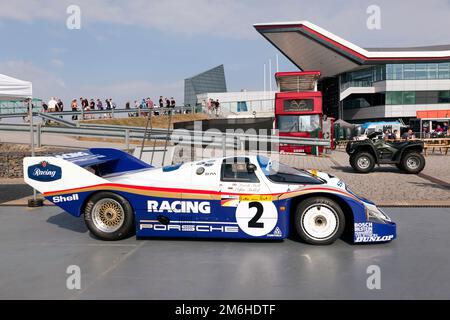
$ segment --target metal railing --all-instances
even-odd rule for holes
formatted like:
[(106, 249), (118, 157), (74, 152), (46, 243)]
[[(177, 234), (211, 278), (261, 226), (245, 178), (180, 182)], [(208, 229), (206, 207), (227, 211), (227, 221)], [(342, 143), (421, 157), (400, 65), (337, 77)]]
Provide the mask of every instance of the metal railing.
[[(274, 112), (275, 99), (260, 99), (258, 100), (231, 101), (225, 102), (221, 102), (218, 111), (218, 115), (234, 114), (247, 113), (251, 113)], [(217, 112), (213, 109), (209, 111), (207, 107), (200, 104), (199, 106), (204, 113), (209, 113), (214, 114)]]
[(351, 81), (343, 83), (341, 85), (340, 91), (341, 93), (347, 89), (351, 87), (372, 87), (373, 85), (373, 81), (369, 81), (368, 80), (364, 81)]
[[(146, 108), (115, 109), (108, 109), (100, 110), (96, 109), (87, 111), (80, 108), (78, 111), (47, 112), (41, 112), (43, 108), (33, 108), (33, 112), (34, 116), (47, 115), (56, 117), (69, 116), (81, 116), (76, 120), (85, 120), (90, 118), (90, 116), (101, 115), (110, 115), (113, 119), (115, 116), (115, 114), (125, 114), (127, 113), (135, 115), (147, 114), (149, 112), (153, 112), (153, 114), (165, 115), (171, 112), (175, 114), (188, 113), (195, 113), (195, 107), (178, 106), (173, 108), (158, 108), (160, 107), (150, 109)], [(10, 118), (27, 117), (29, 113), (23, 112), (19, 113), (6, 113), (0, 114), (0, 118)]]
[[(165, 140), (169, 134), (170, 141), (174, 144), (201, 146), (221, 147), (225, 154), (226, 148), (242, 149), (257, 149), (259, 144), (263, 143), (277, 145), (284, 144), (321, 147), (330, 148), (330, 140), (316, 138), (282, 137), (270, 133), (267, 135), (261, 135), (212, 131), (198, 131), (182, 129), (151, 129), (150, 134), (150, 140)], [(130, 148), (130, 140), (135, 139), (142, 140), (144, 136), (145, 128), (141, 127), (84, 124), (80, 127), (68, 127), (46, 126), (41, 124), (33, 125), (33, 130), (36, 135), (37, 147), (42, 146), (42, 134), (59, 134), (69, 136), (80, 136), (108, 138), (119, 138), (124, 140), (126, 150)], [(19, 132), (30, 132), (30, 124), (4, 124), (0, 123), (0, 131)]]

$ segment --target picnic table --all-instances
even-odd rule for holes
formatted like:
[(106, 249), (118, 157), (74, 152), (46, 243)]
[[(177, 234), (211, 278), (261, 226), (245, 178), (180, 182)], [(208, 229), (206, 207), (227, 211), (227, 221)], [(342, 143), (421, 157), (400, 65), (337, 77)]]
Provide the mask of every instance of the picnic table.
[(450, 138), (423, 138), (425, 139), (421, 139), (424, 143), (424, 152), (425, 156), (427, 155), (427, 151), (429, 151), (429, 149), (432, 149), (432, 153), (434, 153), (435, 149), (439, 149), (440, 153), (445, 153), (446, 156), (448, 154), (448, 150), (450, 147)]

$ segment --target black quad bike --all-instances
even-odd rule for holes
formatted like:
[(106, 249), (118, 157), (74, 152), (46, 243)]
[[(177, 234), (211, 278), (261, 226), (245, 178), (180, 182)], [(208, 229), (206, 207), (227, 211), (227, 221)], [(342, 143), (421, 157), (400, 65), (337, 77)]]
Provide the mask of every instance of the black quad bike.
[(390, 142), (381, 139), (382, 132), (374, 132), (369, 134), (367, 139), (363, 140), (349, 141), (346, 147), (346, 151), (350, 156), (350, 163), (353, 169), (360, 173), (366, 173), (371, 172), (376, 164), (394, 164), (398, 168), (406, 173), (417, 174), (421, 172), (425, 166), (425, 159), (422, 154), (424, 146), (423, 141), (414, 140)]

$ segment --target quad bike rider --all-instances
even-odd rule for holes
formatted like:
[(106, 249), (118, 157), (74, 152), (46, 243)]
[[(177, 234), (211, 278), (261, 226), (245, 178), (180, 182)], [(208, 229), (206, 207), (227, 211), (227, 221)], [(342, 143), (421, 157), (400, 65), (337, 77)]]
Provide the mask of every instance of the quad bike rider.
[(367, 137), (367, 139), (363, 140), (349, 141), (346, 147), (346, 151), (350, 156), (350, 163), (352, 167), (356, 172), (363, 173), (371, 172), (376, 164), (394, 164), (398, 168), (406, 173), (417, 174), (421, 172), (425, 166), (425, 159), (422, 154), (424, 146), (423, 142), (418, 140), (396, 141), (391, 142), (382, 139), (382, 132), (372, 132)]

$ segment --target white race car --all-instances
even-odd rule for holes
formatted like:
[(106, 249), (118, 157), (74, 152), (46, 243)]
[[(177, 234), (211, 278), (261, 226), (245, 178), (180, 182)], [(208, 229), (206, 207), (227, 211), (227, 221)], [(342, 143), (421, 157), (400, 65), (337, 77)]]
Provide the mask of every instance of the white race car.
[(40, 192), (49, 200), (74, 216), (83, 216), (89, 230), (101, 240), (119, 240), (135, 232), (138, 237), (236, 238), (281, 239), (288, 237), (291, 228), (305, 241), (312, 244), (330, 244), (340, 237), (346, 229), (351, 232), (355, 243), (390, 241), (396, 237), (396, 225), (373, 203), (354, 194), (337, 177), (321, 172), (310, 172), (296, 169), (261, 156), (251, 156), (216, 158), (162, 167), (153, 167), (120, 150), (95, 148), (85, 151), (59, 155), (38, 157), (28, 157), (24, 159), (24, 181)]

